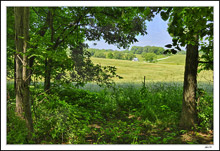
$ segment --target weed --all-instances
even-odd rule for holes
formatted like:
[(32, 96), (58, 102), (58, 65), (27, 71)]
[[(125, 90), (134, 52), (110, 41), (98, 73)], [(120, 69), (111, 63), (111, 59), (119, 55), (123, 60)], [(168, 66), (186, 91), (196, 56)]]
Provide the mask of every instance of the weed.
[[(187, 133), (187, 131), (177, 129), (181, 113), (182, 93), (182, 85), (178, 83), (153, 82), (155, 83), (148, 83), (144, 86), (131, 84), (118, 85), (114, 88), (103, 88), (98, 91), (93, 91), (77, 89), (71, 84), (67, 85), (54, 86), (49, 94), (44, 93), (43, 87), (39, 85), (37, 87), (33, 86), (30, 88), (31, 93), (34, 128), (33, 140), (37, 141), (32, 143), (45, 144), (59, 144), (63, 143), (72, 144), (150, 144), (195, 143), (199, 143), (195, 140), (186, 142), (181, 142), (180, 136)], [(13, 95), (13, 86), (9, 86), (8, 89), (11, 98), (7, 102), (7, 142), (13, 144), (31, 143), (26, 138), (27, 132), (25, 128), (25, 124), (14, 115), (15, 105), (15, 98)], [(212, 129), (213, 113), (213, 97), (208, 93), (204, 93), (200, 98), (200, 102), (198, 108), (199, 112), (200, 124), (194, 131), (202, 130), (205, 131)]]

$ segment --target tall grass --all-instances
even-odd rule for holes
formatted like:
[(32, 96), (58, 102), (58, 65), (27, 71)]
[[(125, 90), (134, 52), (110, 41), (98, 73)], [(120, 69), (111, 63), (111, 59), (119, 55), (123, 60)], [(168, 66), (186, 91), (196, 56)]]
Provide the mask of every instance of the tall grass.
[[(33, 104), (32, 108), (35, 133), (34, 134), (35, 143), (57, 143), (86, 144), (90, 143), (109, 144), (125, 144), (138, 143), (142, 144), (163, 143), (184, 143), (175, 139), (179, 134), (178, 124), (180, 119), (182, 99), (182, 82), (153, 82), (144, 84), (138, 83), (121, 83), (112, 88), (102, 87), (90, 83), (85, 86), (78, 89), (71, 85), (63, 85), (52, 87), (50, 94), (45, 93), (42, 85), (31, 86), (31, 92)], [(18, 120), (10, 120), (13, 119), (19, 119), (14, 115), (15, 103), (15, 99), (13, 85), (8, 83), (8, 90), (11, 96), (8, 102), (8, 108), (7, 141), (12, 144), (17, 143), (34, 143), (28, 142), (25, 138), (26, 132), (24, 123)], [(202, 106), (200, 106), (201, 129), (212, 129), (212, 104), (213, 99), (211, 86), (201, 83), (203, 87), (210, 91), (210, 94), (204, 94)], [(163, 130), (168, 128), (173, 130), (169, 133)], [(151, 136), (154, 132), (158, 136)], [(16, 138), (16, 133), (20, 136)], [(21, 124), (16, 124), (16, 122)]]

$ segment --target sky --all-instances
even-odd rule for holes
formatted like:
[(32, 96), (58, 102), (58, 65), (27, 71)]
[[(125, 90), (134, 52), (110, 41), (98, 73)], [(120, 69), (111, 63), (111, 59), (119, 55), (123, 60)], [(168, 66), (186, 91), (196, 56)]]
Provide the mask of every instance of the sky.
[[(165, 48), (164, 46), (167, 44), (168, 44), (172, 43), (172, 39), (167, 30), (168, 26), (168, 24), (167, 26), (168, 21), (163, 21), (160, 16), (160, 14), (159, 14), (155, 16), (152, 21), (146, 21), (147, 28), (147, 32), (148, 34), (144, 36), (137, 36), (138, 42), (131, 44), (130, 48), (129, 49), (133, 46), (157, 46)], [(124, 50), (123, 48), (119, 49), (114, 45), (110, 45), (104, 42), (106, 41), (103, 40), (99, 40), (101, 41), (87, 41), (88, 44), (90, 48), (105, 49), (120, 50)], [(98, 45), (94, 45), (95, 42)]]

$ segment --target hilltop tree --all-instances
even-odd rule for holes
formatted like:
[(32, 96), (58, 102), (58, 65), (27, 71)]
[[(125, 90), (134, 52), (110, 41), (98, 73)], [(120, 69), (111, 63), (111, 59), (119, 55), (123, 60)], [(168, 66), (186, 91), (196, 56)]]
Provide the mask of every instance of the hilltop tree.
[(104, 52), (102, 52), (96, 51), (94, 55), (94, 57), (101, 58), (106, 58), (106, 56)]
[(164, 50), (165, 52), (164, 48), (160, 47), (152, 46), (147, 46), (143, 47), (139, 46), (133, 46), (130, 51), (134, 54), (150, 53), (154, 53), (158, 55), (161, 54), (163, 54)]
[(123, 59), (123, 52), (117, 51), (116, 51), (113, 53), (114, 59)]
[(157, 57), (155, 53), (145, 53), (142, 55), (146, 61), (153, 62), (156, 58)]
[(114, 57), (112, 52), (110, 52), (107, 54), (107, 58), (112, 59), (114, 58), (112, 57)]
[(125, 60), (131, 60), (137, 56), (132, 53), (125, 53), (124, 56)]
[[(186, 46), (186, 61), (185, 66), (183, 95), (182, 110), (180, 122), (180, 126), (185, 129), (189, 129), (196, 126), (198, 124), (197, 107), (197, 97), (196, 93), (197, 89), (197, 79), (198, 63), (207, 63), (204, 65), (205, 69), (213, 69), (213, 25), (213, 7), (177, 7), (173, 8), (169, 7), (170, 8), (163, 8), (160, 13), (163, 20), (169, 20), (169, 24), (168, 31), (173, 38), (173, 43), (165, 46), (171, 49), (165, 50), (165, 53), (170, 52), (175, 54), (180, 49), (179, 45), (183, 47)], [(205, 52), (202, 58), (206, 60), (201, 62), (198, 53), (199, 51)], [(205, 37), (206, 41), (207, 42), (203, 42), (201, 46), (203, 47), (199, 50), (199, 46), (201, 42)]]

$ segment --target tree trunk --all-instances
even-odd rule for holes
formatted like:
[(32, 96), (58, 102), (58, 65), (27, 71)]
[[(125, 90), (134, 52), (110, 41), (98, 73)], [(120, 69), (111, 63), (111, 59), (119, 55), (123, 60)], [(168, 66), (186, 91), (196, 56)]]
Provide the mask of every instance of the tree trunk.
[(198, 122), (196, 104), (196, 96), (197, 82), (197, 78), (198, 58), (198, 43), (194, 44), (196, 45), (189, 44), (187, 45), (186, 60), (185, 66), (184, 81), (183, 99), (182, 104), (182, 110), (180, 122), (180, 127), (184, 129), (190, 129), (195, 126)]
[(50, 86), (51, 72), (51, 64), (52, 60), (47, 58), (45, 60), (45, 79), (44, 86), (44, 90), (48, 92), (49, 88), (50, 90)]
[[(45, 78), (44, 89), (46, 92), (50, 92), (48, 91), (50, 88), (50, 81), (51, 77), (52, 63), (52, 59), (50, 58), (46, 58), (45, 61)], [(48, 17), (49, 22), (49, 26), (51, 31), (51, 41), (53, 44), (54, 40), (54, 36), (53, 21), (53, 12), (55, 8), (51, 8), (51, 9), (48, 13), (49, 19)], [(55, 49), (48, 49), (48, 51), (52, 51)]]
[[(16, 109), (17, 115), (26, 121), (26, 125), (29, 130), (29, 139), (33, 130), (33, 123), (31, 114), (31, 110), (29, 94), (29, 87), (28, 78), (31, 78), (28, 74), (28, 58), (26, 54), (25, 54), (27, 51), (27, 47), (28, 43), (27, 42), (29, 38), (29, 8), (27, 7), (15, 7), (15, 35), (16, 55)], [(23, 56), (20, 54), (23, 53)]]
[(14, 89), (16, 95), (16, 54), (14, 54)]
[[(44, 36), (47, 31), (49, 27), (51, 14), (50, 11), (48, 11), (45, 23), (44, 24), (41, 28), (37, 33), (37, 35), (41, 36), (42, 38)], [(29, 70), (30, 74), (33, 74), (33, 69), (32, 68), (34, 64), (35, 56), (31, 57), (30, 57), (29, 61), (30, 71)], [(34, 46), (33, 49), (37, 49), (38, 46)], [(29, 79), (29, 84), (31, 81), (31, 79)]]

